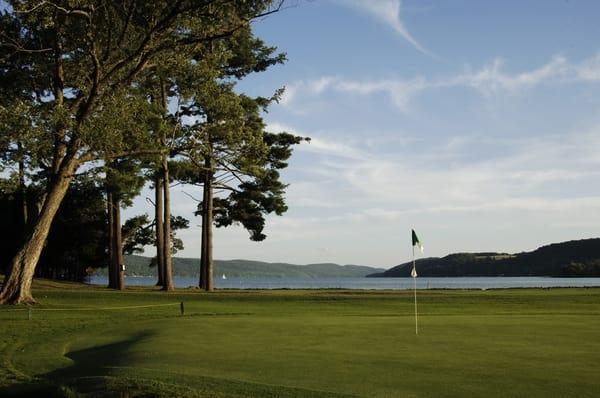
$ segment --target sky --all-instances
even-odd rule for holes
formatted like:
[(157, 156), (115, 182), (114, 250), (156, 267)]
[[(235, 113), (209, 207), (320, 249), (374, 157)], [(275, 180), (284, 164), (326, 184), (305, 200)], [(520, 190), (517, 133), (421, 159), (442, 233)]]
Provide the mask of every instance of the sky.
[[(388, 268), (411, 259), (410, 229), (414, 227), (425, 247), (424, 256), (442, 256), (457, 252), (492, 251), (513, 253), (532, 250), (544, 244), (600, 236), (600, 26), (600, 2), (592, 0), (505, 1), (287, 0), (283, 10), (254, 23), (255, 34), (287, 54), (288, 62), (240, 82), (237, 89), (248, 94), (268, 96), (281, 86), (287, 89), (281, 101), (264, 116), (271, 132), (285, 131), (311, 137), (311, 142), (297, 146), (282, 179), (289, 184), (286, 197), (289, 209), (283, 216), (269, 216), (265, 230), (268, 237), (263, 243), (250, 242), (248, 233), (239, 226), (214, 231), (214, 259), (245, 259), (303, 264), (321, 262), (368, 265)], [(178, 186), (172, 188), (173, 214), (191, 218), (191, 228), (179, 233), (186, 246), (177, 256), (200, 257), (200, 220), (192, 216), (196, 203), (188, 196), (201, 197), (199, 188)], [(153, 213), (145, 198), (153, 195), (147, 190), (125, 214)]]

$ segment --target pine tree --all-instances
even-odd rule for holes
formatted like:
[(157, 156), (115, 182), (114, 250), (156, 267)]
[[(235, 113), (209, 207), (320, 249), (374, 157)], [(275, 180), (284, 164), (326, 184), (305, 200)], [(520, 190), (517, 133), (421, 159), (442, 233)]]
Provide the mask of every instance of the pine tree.
[(237, 222), (249, 231), (251, 240), (260, 241), (267, 237), (263, 233), (266, 214), (273, 213), (281, 216), (287, 209), (284, 199), (285, 184), (280, 181), (279, 170), (287, 166), (286, 160), (291, 156), (292, 146), (300, 143), (304, 138), (286, 133), (275, 134), (266, 132), (264, 122), (259, 113), (279, 97), (253, 98), (235, 93), (232, 85), (215, 81), (211, 90), (205, 90), (194, 97), (194, 101), (186, 110), (193, 116), (204, 115), (204, 119), (190, 127), (188, 137), (196, 145), (190, 145), (193, 149), (186, 152), (190, 164), (177, 170), (177, 178), (185, 182), (203, 186), (203, 195), (196, 214), (202, 216), (200, 287), (208, 291), (213, 291), (212, 226), (225, 227)]

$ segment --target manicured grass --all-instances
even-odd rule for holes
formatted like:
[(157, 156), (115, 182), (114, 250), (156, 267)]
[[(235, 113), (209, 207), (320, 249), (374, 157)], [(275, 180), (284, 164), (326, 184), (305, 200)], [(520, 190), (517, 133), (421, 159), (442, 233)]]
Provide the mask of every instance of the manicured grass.
[[(415, 337), (412, 292), (342, 291), (225, 291), (209, 294), (184, 290), (168, 294), (141, 288), (121, 293), (86, 287), (38, 281), (35, 294), (41, 303), (33, 309), (30, 321), (26, 307), (0, 307), (0, 396), (32, 394), (62, 396), (110, 396), (127, 391), (130, 396), (253, 397), (434, 397), (497, 396), (546, 397), (600, 397), (600, 289), (427, 290), (419, 292), (420, 334)], [(185, 315), (179, 315), (179, 301), (185, 302)]]

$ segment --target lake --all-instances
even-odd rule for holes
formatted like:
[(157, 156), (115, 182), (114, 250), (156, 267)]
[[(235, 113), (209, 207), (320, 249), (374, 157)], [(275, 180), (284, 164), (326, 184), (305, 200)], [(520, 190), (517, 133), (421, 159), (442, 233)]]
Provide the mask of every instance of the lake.
[[(376, 290), (391, 289), (397, 290), (413, 288), (413, 278), (233, 278), (223, 279), (215, 277), (214, 283), (217, 289), (342, 289)], [(417, 289), (480, 289), (503, 288), (537, 288), (560, 287), (600, 287), (600, 278), (564, 278), (542, 277), (418, 277), (417, 282)], [(153, 286), (156, 282), (156, 277), (125, 277), (125, 284), (133, 286)], [(185, 288), (198, 285), (198, 278), (174, 277), (174, 287)], [(107, 277), (95, 276), (90, 279), (91, 284), (107, 285)]]

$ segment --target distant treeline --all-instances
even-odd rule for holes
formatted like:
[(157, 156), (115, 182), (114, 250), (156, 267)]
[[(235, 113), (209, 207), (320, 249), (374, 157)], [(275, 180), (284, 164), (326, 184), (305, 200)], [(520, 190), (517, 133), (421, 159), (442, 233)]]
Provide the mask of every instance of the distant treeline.
[[(482, 253), (458, 253), (439, 258), (435, 257), (416, 260), (418, 276), (442, 277), (449, 276), (538, 276), (595, 277), (600, 276), (600, 239), (595, 238), (557, 243), (541, 247), (534, 251), (514, 254), (486, 252)], [(409, 277), (413, 262), (408, 262), (394, 267), (384, 272), (367, 275), (371, 277)]]
[[(220, 278), (223, 274), (227, 277), (256, 277), (289, 278), (293, 277), (302, 278), (331, 277), (363, 277), (374, 272), (381, 272), (383, 269), (357, 265), (341, 265), (330, 263), (299, 265), (283, 263), (273, 263), (245, 260), (215, 260), (215, 276)], [(125, 255), (126, 275), (135, 276), (157, 276), (156, 266), (151, 266), (152, 258), (136, 255)], [(199, 259), (173, 257), (173, 271), (175, 276), (199, 278)], [(96, 269), (95, 275), (106, 276), (107, 272), (106, 268)]]

